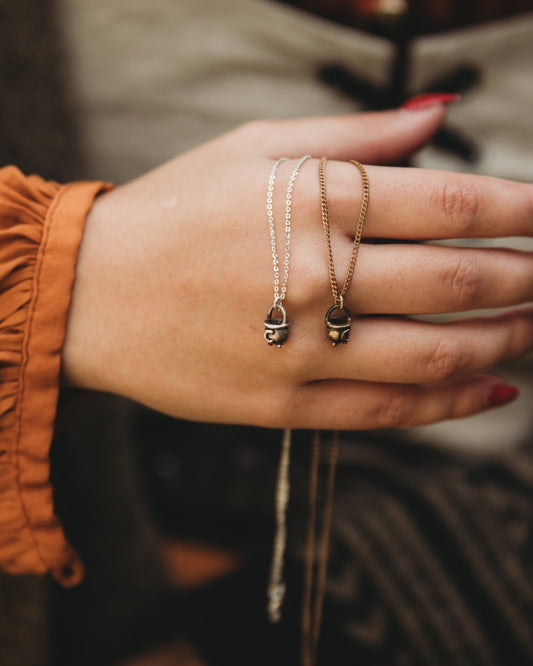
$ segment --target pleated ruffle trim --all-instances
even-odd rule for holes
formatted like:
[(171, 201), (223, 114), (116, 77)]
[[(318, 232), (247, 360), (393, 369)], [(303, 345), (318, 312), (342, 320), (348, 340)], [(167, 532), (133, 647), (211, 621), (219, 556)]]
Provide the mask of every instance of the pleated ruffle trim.
[(64, 585), (76, 584), (83, 578), (83, 565), (67, 541), (62, 528), (54, 513), (50, 480), (49, 454), (59, 391), (61, 354), (78, 250), (86, 215), (99, 191), (107, 187), (101, 183), (79, 183), (63, 186), (34, 176), (26, 177), (15, 167), (0, 168), (0, 569), (13, 574), (32, 574), (50, 571)]

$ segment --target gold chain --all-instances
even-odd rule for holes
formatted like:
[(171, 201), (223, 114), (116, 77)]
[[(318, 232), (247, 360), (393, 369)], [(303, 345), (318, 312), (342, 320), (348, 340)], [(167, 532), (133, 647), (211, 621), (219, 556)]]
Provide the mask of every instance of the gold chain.
[(369, 195), (369, 182), (367, 173), (365, 167), (359, 162), (353, 159), (349, 162), (358, 168), (362, 177), (363, 187), (363, 197), (356, 231), (354, 239), (353, 248), (348, 272), (342, 288), (339, 294), (335, 272), (331, 242), (327, 198), (327, 192), (325, 178), (325, 169), (328, 158), (322, 156), (319, 166), (319, 173), (320, 193), (322, 220), (328, 248), (328, 256), (329, 274), (332, 292), (335, 304), (342, 309), (344, 306), (344, 297), (351, 283), (353, 277), (368, 207)]
[(301, 625), (302, 633), (301, 658), (302, 666), (315, 666), (319, 639), (323, 605), (326, 585), (332, 513), (333, 508), (335, 477), (339, 446), (339, 432), (334, 430), (330, 445), (328, 479), (321, 536), (319, 545), (317, 577), (313, 601), (313, 584), (314, 572), (317, 494), (321, 443), (318, 429), (314, 434), (310, 477), (309, 498), (309, 513), (305, 554), (305, 565), (304, 594)]

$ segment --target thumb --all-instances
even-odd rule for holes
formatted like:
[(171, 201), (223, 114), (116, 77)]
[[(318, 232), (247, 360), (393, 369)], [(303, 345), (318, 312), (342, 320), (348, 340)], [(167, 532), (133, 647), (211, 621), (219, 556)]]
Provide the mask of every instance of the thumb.
[(428, 108), (417, 110), (400, 109), (345, 116), (310, 118), (297, 120), (267, 121), (267, 127), (271, 130), (262, 132), (254, 144), (255, 148), (260, 147), (264, 155), (274, 159), (282, 155), (292, 157), (309, 154), (317, 158), (326, 155), (331, 159), (340, 160), (356, 159), (364, 163), (379, 164), (393, 163), (422, 147), (432, 136), (443, 123), (446, 113), (443, 104), (436, 104)]

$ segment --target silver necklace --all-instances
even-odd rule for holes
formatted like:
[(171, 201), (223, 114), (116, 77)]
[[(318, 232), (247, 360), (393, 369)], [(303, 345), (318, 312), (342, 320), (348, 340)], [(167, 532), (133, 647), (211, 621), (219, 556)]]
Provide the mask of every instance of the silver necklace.
[[(279, 166), (284, 161), (288, 161), (286, 157), (279, 158), (274, 164), (268, 181), (267, 198), (267, 213), (273, 262), (274, 280), (274, 299), (264, 322), (265, 329), (264, 338), (269, 345), (274, 345), (280, 349), (289, 336), (289, 322), (284, 305), (289, 273), (292, 203), (292, 194), (295, 181), (302, 165), (311, 155), (307, 155), (299, 159), (292, 173), (288, 183), (285, 202), (285, 234), (283, 268), (283, 276), (280, 285), (280, 267), (275, 232), (273, 206), (273, 197), (274, 185)], [(274, 312), (280, 313), (282, 317), (273, 317)]]

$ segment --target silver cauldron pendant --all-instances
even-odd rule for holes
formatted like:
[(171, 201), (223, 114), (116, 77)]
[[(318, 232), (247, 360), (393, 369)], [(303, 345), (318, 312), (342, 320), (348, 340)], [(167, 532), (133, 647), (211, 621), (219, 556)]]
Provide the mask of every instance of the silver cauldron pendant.
[[(328, 310), (325, 316), (326, 328), (326, 333), (328, 338), (334, 347), (341, 343), (346, 344), (348, 343), (352, 320), (350, 310), (344, 305), (341, 306), (336, 303)], [(345, 313), (343, 314), (332, 316), (335, 311), (341, 312)]]
[[(269, 345), (274, 345), (279, 349), (286, 341), (289, 334), (289, 322), (286, 311), (281, 302), (275, 302), (270, 309), (264, 322), (265, 329), (264, 334), (264, 338)], [(282, 317), (272, 317), (274, 311), (277, 311), (281, 313)]]

